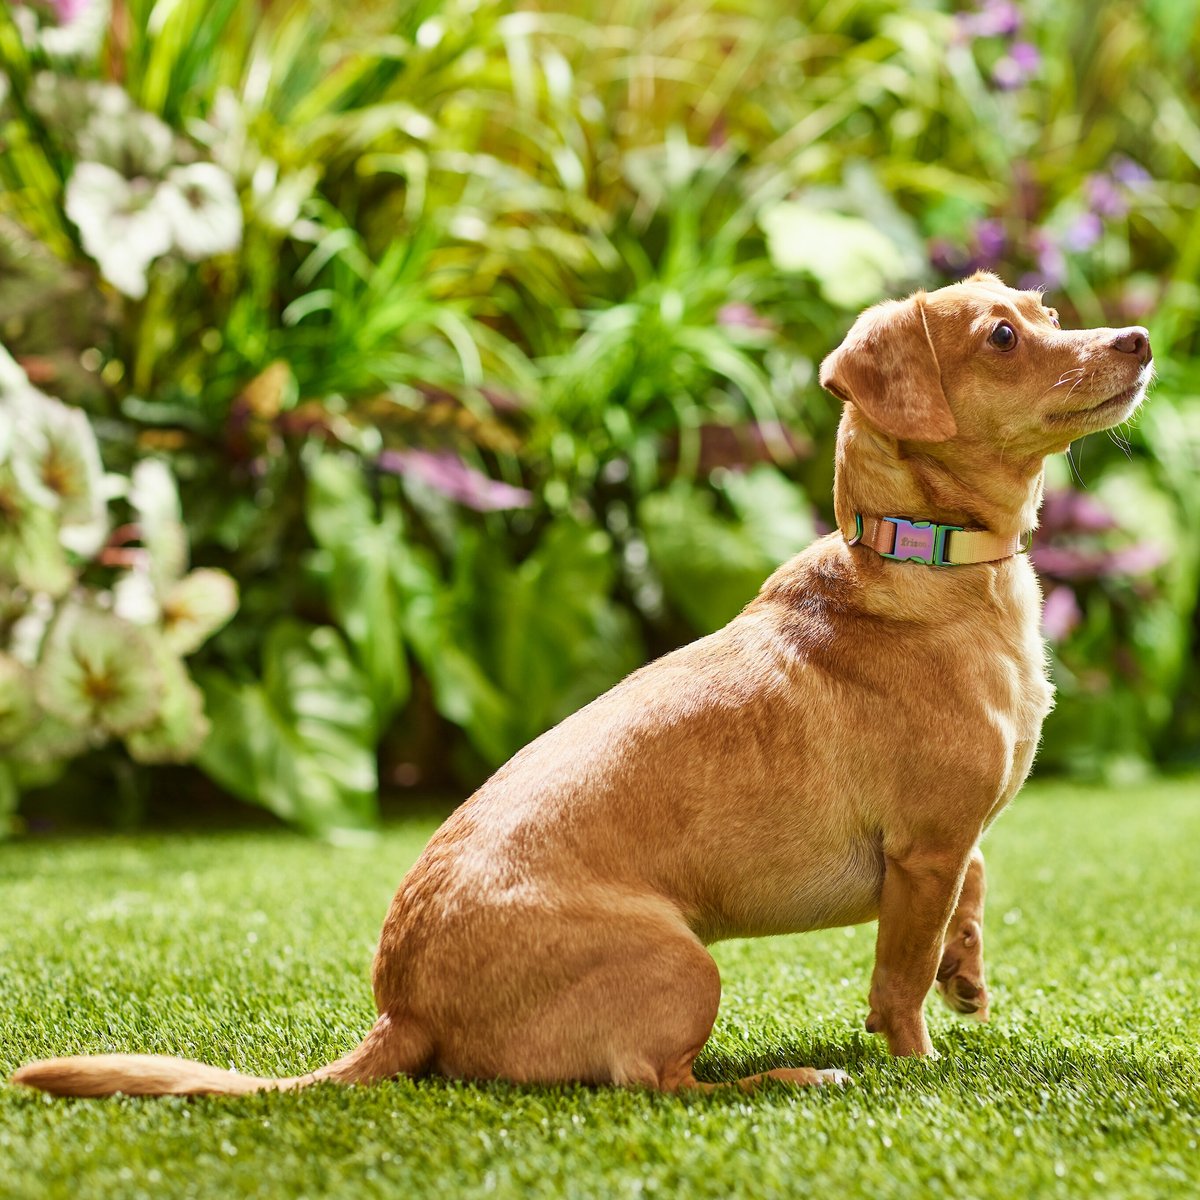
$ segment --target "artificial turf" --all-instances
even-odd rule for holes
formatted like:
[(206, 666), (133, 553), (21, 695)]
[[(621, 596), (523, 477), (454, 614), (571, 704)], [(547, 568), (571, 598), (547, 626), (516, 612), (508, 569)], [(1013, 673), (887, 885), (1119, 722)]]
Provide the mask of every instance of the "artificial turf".
[[(1200, 1188), (1200, 780), (1107, 791), (1055, 785), (1029, 787), (985, 841), (991, 882), (987, 943), (994, 1018), (988, 1027), (961, 1022), (931, 1000), (929, 1012), (938, 1061), (893, 1061), (862, 1028), (874, 926), (716, 946), (725, 992), (716, 1030), (697, 1067), (703, 1078), (732, 1078), (777, 1064), (842, 1066), (854, 1076), (852, 1087), (663, 1097), (640, 1092), (402, 1080), (360, 1089), (323, 1085), (299, 1093), (191, 1100), (56, 1101), (0, 1084), (0, 1197), (470, 1196), (785, 1195), (856, 1197), (1194, 1197)], [(394, 886), (437, 822), (412, 817), (366, 847), (337, 849), (272, 832), (29, 841), (0, 847), (0, 1074), (35, 1056), (120, 1050), (176, 1053), (261, 1074), (289, 1074), (333, 1059), (352, 1046), (374, 1018), (366, 974), (375, 936)]]

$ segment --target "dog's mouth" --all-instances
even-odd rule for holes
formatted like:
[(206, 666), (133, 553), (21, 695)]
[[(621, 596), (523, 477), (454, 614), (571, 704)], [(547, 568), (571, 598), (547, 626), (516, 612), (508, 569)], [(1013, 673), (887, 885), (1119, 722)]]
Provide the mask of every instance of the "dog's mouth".
[(1077, 425), (1102, 429), (1118, 423), (1131, 414), (1141, 402), (1152, 376), (1152, 369), (1148, 365), (1140, 371), (1134, 383), (1099, 403), (1066, 412), (1051, 414), (1049, 418), (1054, 423)]

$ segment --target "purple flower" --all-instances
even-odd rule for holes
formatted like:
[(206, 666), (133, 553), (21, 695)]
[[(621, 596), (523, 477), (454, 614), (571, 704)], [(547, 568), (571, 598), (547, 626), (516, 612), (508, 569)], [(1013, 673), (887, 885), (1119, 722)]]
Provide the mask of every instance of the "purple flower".
[(929, 241), (927, 253), (931, 264), (939, 273), (948, 276), (956, 276), (970, 273), (966, 270), (969, 260), (967, 253), (946, 238), (936, 238)]
[(1010, 55), (1021, 70), (1031, 75), (1040, 68), (1041, 60), (1041, 54), (1031, 42), (1014, 42), (1010, 49)]
[(415, 450), (385, 450), (377, 457), (376, 464), (380, 470), (418, 481), (445, 496), (477, 511), (489, 511), (530, 507), (533, 497), (529, 491), (492, 479), (471, 467), (455, 454), (448, 451), (434, 452)]
[(1051, 535), (1085, 532), (1104, 532), (1117, 528), (1117, 523), (1109, 511), (1095, 498), (1085, 493), (1067, 488), (1062, 488), (1047, 492), (1044, 499), (1040, 525), (1043, 531)]
[(1052, 290), (1062, 286), (1067, 276), (1067, 265), (1066, 258), (1061, 247), (1045, 230), (1038, 229), (1033, 232), (1030, 240), (1036, 259), (1038, 271), (1024, 276), (1021, 282), (1021, 287), (1035, 289), (1040, 286)]
[(993, 265), (1003, 255), (1007, 242), (1006, 232), (1003, 223), (995, 219), (989, 218), (979, 221), (976, 225), (974, 231), (975, 258), (979, 266)]
[(1003, 255), (1007, 245), (1007, 236), (1002, 221), (986, 217), (976, 222), (971, 234), (970, 249), (965, 249), (944, 238), (935, 238), (929, 242), (927, 251), (931, 265), (942, 274), (951, 277), (964, 277), (979, 269), (995, 267)]
[(1076, 543), (1069, 545), (1042, 545), (1030, 554), (1040, 575), (1062, 581), (1077, 581), (1113, 578), (1131, 578), (1148, 574), (1165, 561), (1165, 554), (1161, 547), (1151, 543), (1139, 543), (1110, 551)]
[(1109, 555), (1105, 565), (1106, 574), (1130, 577), (1144, 576), (1155, 570), (1167, 560), (1167, 554), (1162, 546), (1149, 542), (1139, 542), (1114, 551)]
[(1079, 623), (1083, 615), (1074, 592), (1070, 587), (1060, 584), (1052, 589), (1047, 595), (1043, 605), (1042, 624), (1043, 631), (1049, 640), (1056, 643), (1063, 641)]
[(1093, 212), (1084, 212), (1076, 216), (1067, 227), (1061, 237), (1061, 244), (1067, 251), (1082, 252), (1095, 245), (1100, 239), (1103, 233), (1103, 223), (1100, 217)]
[(1060, 581), (1076, 581), (1097, 579), (1103, 575), (1108, 556), (1104, 551), (1074, 543), (1066, 545), (1056, 545), (1044, 544), (1031, 550), (1031, 558), (1040, 576)]
[(769, 331), (775, 328), (773, 321), (759, 314), (749, 303), (733, 301), (722, 306), (717, 314), (717, 324), (727, 328), (740, 328), (758, 331)]
[(1102, 217), (1123, 217), (1128, 209), (1128, 203), (1125, 196), (1114, 180), (1113, 175), (1098, 173), (1090, 176), (1085, 183), (1085, 195), (1089, 209)]
[(1152, 182), (1152, 177), (1148, 171), (1135, 161), (1124, 155), (1118, 155), (1112, 160), (1111, 169), (1112, 176), (1118, 181), (1128, 187), (1136, 189)]
[(1022, 23), (1022, 15), (1017, 5), (1010, 0), (983, 0), (974, 12), (958, 14), (956, 20), (961, 34), (968, 38), (993, 37), (1011, 37), (1019, 31)]
[(1018, 89), (1036, 74), (1041, 64), (1041, 56), (1035, 46), (1027, 42), (1014, 42), (1009, 49), (1008, 53), (997, 62), (992, 73), (992, 81), (999, 90), (1010, 91)]

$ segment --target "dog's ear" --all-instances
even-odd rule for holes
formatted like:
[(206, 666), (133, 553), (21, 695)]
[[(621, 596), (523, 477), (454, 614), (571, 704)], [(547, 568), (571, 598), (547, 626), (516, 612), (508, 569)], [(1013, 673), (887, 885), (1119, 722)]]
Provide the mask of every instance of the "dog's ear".
[(887, 301), (861, 314), (839, 347), (822, 361), (819, 377), (822, 386), (844, 402), (853, 403), (871, 424), (887, 435), (906, 441), (937, 442), (952, 438), (958, 429), (943, 391), (938, 360), (926, 325), (924, 299), (919, 295), (903, 301)]

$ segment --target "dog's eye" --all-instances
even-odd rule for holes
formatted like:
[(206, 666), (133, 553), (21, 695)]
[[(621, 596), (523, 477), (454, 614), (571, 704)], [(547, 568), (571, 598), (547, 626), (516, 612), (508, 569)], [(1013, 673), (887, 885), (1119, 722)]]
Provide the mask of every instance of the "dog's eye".
[(1013, 349), (1017, 343), (1017, 336), (1011, 325), (1006, 322), (1002, 322), (994, 329), (989, 338), (989, 343), (1002, 351), (1007, 351)]

